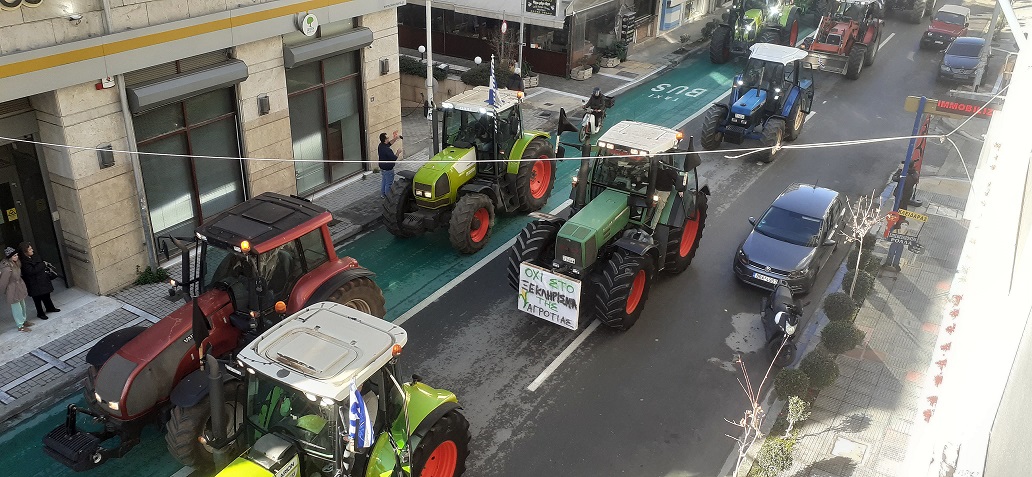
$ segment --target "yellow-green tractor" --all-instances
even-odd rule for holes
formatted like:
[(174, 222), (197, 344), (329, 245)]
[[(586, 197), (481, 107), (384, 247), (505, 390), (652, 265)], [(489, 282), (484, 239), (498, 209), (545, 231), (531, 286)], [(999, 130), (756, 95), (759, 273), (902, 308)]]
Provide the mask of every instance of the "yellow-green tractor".
[[(441, 104), (438, 113), (441, 117), (441, 150), (417, 171), (399, 171), (382, 208), (383, 221), (388, 231), (398, 237), (410, 237), (447, 226), (451, 245), (461, 253), (472, 254), (483, 248), (489, 239), (497, 212), (515, 213), (537, 211), (545, 205), (553, 187), (556, 166), (552, 160), (556, 153), (546, 132), (525, 130), (520, 109), (522, 92), (502, 90), (492, 92), (486, 87), (478, 87), (462, 93)], [(487, 102), (493, 94), (494, 106)]]
[(750, 46), (756, 43), (769, 43), (794, 47), (799, 39), (801, 9), (790, 1), (786, 2), (779, 0), (733, 0), (732, 5), (728, 11), (726, 21), (715, 28), (711, 35), (710, 52), (711, 62), (718, 64), (726, 63), (733, 56), (749, 55)]

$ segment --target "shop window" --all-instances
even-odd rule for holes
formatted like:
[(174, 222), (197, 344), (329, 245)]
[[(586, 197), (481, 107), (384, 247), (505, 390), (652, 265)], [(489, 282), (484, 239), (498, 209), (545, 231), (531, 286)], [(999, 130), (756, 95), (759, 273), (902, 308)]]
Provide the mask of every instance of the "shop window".
[(288, 101), (298, 194), (308, 194), (363, 171), (364, 145), (362, 131), (360, 97), (361, 91), (357, 52), (349, 52), (320, 61), (302, 65), (287, 70), (286, 76), (288, 93)]

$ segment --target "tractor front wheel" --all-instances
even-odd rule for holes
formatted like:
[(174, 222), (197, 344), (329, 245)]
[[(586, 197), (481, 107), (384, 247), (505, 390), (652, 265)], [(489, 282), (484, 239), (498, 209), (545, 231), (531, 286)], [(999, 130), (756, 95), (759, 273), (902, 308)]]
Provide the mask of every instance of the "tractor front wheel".
[(772, 28), (767, 28), (760, 33), (757, 39), (757, 43), (782, 44), (781, 32), (779, 30)]
[(366, 277), (359, 277), (346, 282), (329, 296), (326, 301), (338, 303), (377, 317), (383, 318), (386, 314), (384, 297), (382, 291), (374, 281)]
[(794, 105), (793, 105), (788, 118), (790, 122), (787, 126), (785, 137), (785, 141), (794, 141), (798, 136), (805, 121), (805, 114), (803, 114), (801, 107), (801, 99), (797, 98)]
[(759, 152), (761, 161), (765, 163), (770, 163), (775, 160), (783, 141), (786, 123), (782, 118), (772, 118), (767, 121), (763, 128), (761, 141), (764, 148), (770, 148)]
[(913, 9), (900, 11), (900, 13), (905, 16), (905, 20), (909, 23), (914, 24), (920, 24), (925, 15), (926, 7), (926, 2), (922, 0), (914, 0)]
[(562, 224), (538, 220), (527, 224), (518, 236), (509, 253), (507, 276), (509, 286), (518, 290), (520, 267), (524, 261), (531, 261), (538, 265), (549, 267), (555, 257), (555, 241)]
[[(173, 407), (166, 428), (165, 439), (169, 453), (181, 464), (198, 469), (211, 469), (214, 465), (213, 449), (197, 439), (202, 436), (212, 437), (210, 420), (211, 406), (209, 397), (206, 396), (195, 405), (187, 408)], [(227, 435), (233, 435), (239, 426), (243, 424), (244, 414), (244, 390), (240, 381), (235, 380), (224, 383), (224, 391), (226, 399), (224, 405), (227, 430)], [(230, 446), (227, 455), (235, 455), (238, 451), (235, 443)]]
[(415, 211), (417, 207), (415, 200), (412, 181), (404, 177), (398, 177), (391, 186), (387, 196), (382, 203), (382, 216), (385, 227), (392, 235), (403, 238), (418, 235), (421, 231), (405, 227), (404, 220), (406, 213)]
[(539, 210), (545, 205), (553, 187), (555, 172), (555, 163), (551, 160), (554, 156), (552, 148), (548, 142), (540, 138), (534, 138), (527, 146), (522, 156), (516, 179), (517, 191), (519, 203), (519, 211), (528, 212)]
[(847, 62), (846, 77), (851, 80), (855, 80), (859, 78), (862, 69), (865, 63), (865, 59), (867, 54), (867, 46), (860, 44), (855, 44), (850, 51)]
[(873, 65), (876, 56), (880, 48), (880, 29), (878, 29), (873, 36), (870, 43), (867, 45), (867, 49), (866, 54), (864, 58), (864, 66), (869, 66)]
[(449, 239), (455, 249), (464, 254), (472, 254), (482, 249), (488, 241), (495, 219), (495, 211), (493, 201), (487, 196), (480, 193), (469, 193), (460, 198), (453, 209), (449, 225)]
[(436, 422), (415, 448), (412, 455), (412, 476), (419, 477), (459, 477), (465, 470), (471, 436), (469, 429), (469, 423), (463, 415), (457, 411), (452, 411), (447, 413)]
[(719, 129), (727, 118), (728, 110), (726, 106), (719, 104), (713, 104), (706, 112), (703, 119), (702, 130), (700, 140), (702, 146), (708, 150), (713, 150), (719, 147), (723, 141), (723, 134)]
[(627, 330), (637, 321), (645, 305), (653, 279), (654, 268), (650, 257), (637, 255), (618, 248), (602, 267), (599, 283), (594, 288), (594, 300), (595, 314), (604, 325), (621, 330)]
[(687, 217), (681, 229), (674, 229), (670, 231), (664, 270), (674, 274), (678, 274), (684, 271), (691, 263), (700, 244), (707, 217), (708, 203), (708, 197), (700, 191), (697, 195), (696, 212), (692, 217)]
[(711, 39), (709, 55), (712, 63), (717, 64), (722, 64), (730, 61), (731, 51), (731, 42), (732, 32), (731, 28), (725, 25), (720, 25), (715, 28), (711, 34)]

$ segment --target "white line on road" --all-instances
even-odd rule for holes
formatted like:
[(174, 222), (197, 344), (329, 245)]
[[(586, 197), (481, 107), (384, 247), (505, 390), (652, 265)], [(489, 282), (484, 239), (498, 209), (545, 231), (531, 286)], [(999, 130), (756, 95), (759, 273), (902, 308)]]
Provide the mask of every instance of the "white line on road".
[(665, 67), (661, 66), (656, 68), (648, 73), (633, 80), (604, 94), (608, 96), (613, 96), (625, 89), (632, 87), (640, 83), (659, 72), (663, 70)]
[(552, 93), (584, 100), (587, 101), (588, 97), (564, 91), (557, 90), (549, 88), (541, 87), (537, 87), (538, 91), (536, 91), (532, 94), (525, 97), (528, 99), (539, 94), (544, 92), (548, 92)]
[(579, 334), (541, 373), (538, 377), (533, 380), (527, 388), (531, 392), (536, 391), (541, 384), (566, 360), (579, 345), (583, 343), (588, 336), (599, 326), (600, 322), (597, 320), (593, 320), (584, 331)]
[[(710, 108), (703, 108), (681, 121), (672, 128), (676, 130), (679, 130), (685, 125), (689, 122), (697, 117), (701, 114)], [(730, 95), (731, 91), (730, 89), (718, 98), (711, 102), (713, 103), (719, 103), (723, 101)]]
[(616, 79), (628, 82), (634, 81), (635, 78), (629, 78), (624, 76), (616, 75), (618, 74), (605, 73), (599, 72), (601, 73), (597, 73), (597, 75)]
[(895, 35), (894, 31), (879, 44), (879, 50), (885, 46)]
[(814, 117), (817, 113), (813, 111), (811, 111), (804, 119), (804, 124)]
[[(401, 325), (421, 311), (488, 263), (496, 257), (505, 252), (514, 244), (517, 237), (515, 236), (509, 240), (497, 249), (484, 257), (464, 272), (453, 279), (436, 291), (421, 301), (409, 310), (392, 322), (396, 325)], [(564, 209), (573, 203), (568, 199), (548, 213), (554, 214)]]

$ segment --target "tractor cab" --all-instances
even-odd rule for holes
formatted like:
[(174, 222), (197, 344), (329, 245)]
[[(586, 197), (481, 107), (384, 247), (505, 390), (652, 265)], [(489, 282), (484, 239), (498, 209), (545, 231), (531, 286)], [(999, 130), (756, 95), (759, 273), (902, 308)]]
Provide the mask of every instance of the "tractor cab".
[(506, 159), (515, 142), (522, 137), (522, 129), (520, 107), (522, 92), (503, 90), (494, 92), (495, 107), (487, 103), (491, 94), (487, 87), (478, 87), (456, 96), (441, 104), (442, 130), (442, 150), (449, 148), (462, 149), (473, 149), (478, 162), (477, 173), (494, 177), (505, 172), (505, 164), (494, 161)]
[[(245, 426), (237, 437), (237, 444), (247, 448), (221, 472), (220, 476), (250, 476), (297, 475), (322, 477), (384, 475), (401, 466), (427, 466), (425, 459), (435, 455), (420, 448), (436, 441), (427, 432), (432, 421), (445, 419), (458, 408), (454, 394), (417, 382), (400, 384), (396, 369), (397, 358), (407, 342), (407, 333), (400, 326), (338, 304), (320, 303), (304, 309), (269, 329), (238, 355), (239, 364), (246, 376)], [(454, 468), (460, 466), (465, 455), (458, 452), (450, 456)], [(464, 448), (460, 432), (451, 449)]]
[[(812, 69), (800, 61), (808, 56), (804, 50), (777, 45), (761, 43), (751, 46), (752, 52), (741, 75), (736, 76), (732, 92), (731, 125), (746, 128), (758, 126), (768, 117), (783, 111), (788, 101), (801, 100), (801, 109), (804, 114), (809, 113), (812, 102), (813, 77)], [(739, 145), (744, 138), (743, 134), (736, 135), (725, 132), (725, 139)], [(795, 94), (802, 94), (801, 98), (794, 97)]]

